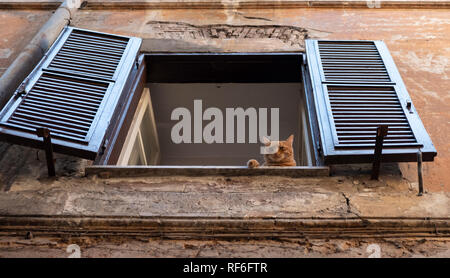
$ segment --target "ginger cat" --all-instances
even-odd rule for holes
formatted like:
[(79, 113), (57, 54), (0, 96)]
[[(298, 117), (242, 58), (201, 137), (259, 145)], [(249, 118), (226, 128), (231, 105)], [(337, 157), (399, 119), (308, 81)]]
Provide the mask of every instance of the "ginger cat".
[[(262, 166), (296, 166), (296, 162), (294, 158), (293, 147), (293, 142), (294, 136), (290, 135), (287, 140), (283, 141), (278, 141), (278, 146), (276, 145), (269, 148), (278, 148), (277, 151), (273, 150), (273, 153), (269, 154), (264, 154), (264, 158), (265, 162)], [(250, 168), (255, 168), (260, 166), (259, 161), (252, 159), (247, 162), (247, 166)], [(264, 136), (264, 145), (267, 147), (271, 146), (271, 141)]]

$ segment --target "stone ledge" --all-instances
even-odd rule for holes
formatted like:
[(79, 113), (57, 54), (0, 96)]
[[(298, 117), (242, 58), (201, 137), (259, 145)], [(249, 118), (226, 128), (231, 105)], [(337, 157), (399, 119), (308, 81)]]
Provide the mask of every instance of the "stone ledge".
[(228, 8), (239, 9), (250, 8), (254, 9), (263, 8), (349, 8), (437, 8), (450, 7), (450, 1), (440, 0), (424, 0), (420, 1), (402, 0), (371, 1), (359, 0), (349, 0), (345, 1), (333, 0), (315, 0), (311, 1), (303, 0), (284, 0), (280, 1), (268, 0), (244, 0), (240, 1), (226, 0), (217, 1), (195, 0), (185, 1), (181, 0), (163, 1), (152, 0), (146, 1), (120, 0), (106, 1), (98, 0), (88, 1), (86, 8), (91, 9), (126, 8), (141, 9), (153, 8), (164, 9), (174, 8), (178, 9), (199, 8), (212, 8), (217, 9)]
[(102, 178), (117, 177), (157, 176), (171, 176), (175, 175), (196, 176), (209, 176), (213, 175), (234, 176), (256, 176), (260, 175), (275, 176), (302, 177), (306, 177), (329, 176), (329, 167), (313, 166), (281, 167), (263, 167), (251, 169), (245, 166), (239, 167), (241, 166), (89, 166), (85, 168), (86, 175), (97, 175)]
[[(366, 0), (349, 0), (345, 1), (335, 0), (284, 0), (280, 1), (268, 0), (243, 0), (239, 1), (227, 0), (214, 0), (210, 1), (206, 0), (189, 0), (185, 1), (181, 0), (164, 1), (152, 0), (143, 1), (127, 0), (114, 0), (110, 1), (98, 0), (91, 0), (86, 2), (84, 9), (221, 9), (225, 8), (240, 9), (259, 9), (266, 8), (270, 9), (277, 8), (400, 8), (405, 9), (428, 8), (450, 8), (450, 1), (446, 0)], [(37, 0), (33, 1), (21, 0), (11, 1), (0, 1), (0, 9), (56, 9), (63, 0)]]
[(48, 236), (62, 235), (73, 236), (143, 236), (173, 239), (205, 239), (209, 238), (222, 239), (253, 238), (261, 239), (266, 238), (333, 238), (418, 237), (433, 237), (448, 238), (450, 234), (450, 218), (369, 218), (365, 219), (355, 218), (255, 218), (215, 218), (187, 217), (183, 218), (177, 217), (92, 217), (16, 216), (0, 216), (0, 235), (21, 235), (31, 231), (33, 235)]

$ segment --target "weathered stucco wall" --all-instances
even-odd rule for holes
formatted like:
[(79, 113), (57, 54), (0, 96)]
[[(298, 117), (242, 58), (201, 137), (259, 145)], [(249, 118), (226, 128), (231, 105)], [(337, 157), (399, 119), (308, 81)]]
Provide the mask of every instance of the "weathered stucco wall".
[[(303, 9), (227, 9), (223, 10), (211, 9), (119, 10), (80, 10), (72, 22), (73, 26), (120, 34), (137, 36), (145, 38), (143, 51), (228, 51), (303, 51), (303, 38), (356, 39), (380, 39), (386, 42), (398, 67), (420, 116), (438, 151), (438, 155), (434, 163), (425, 163), (424, 170), (425, 187), (430, 191), (450, 191), (450, 145), (447, 137), (450, 133), (450, 108), (448, 91), (449, 86), (450, 30), (450, 10), (442, 9), (322, 9), (307, 8)], [(51, 16), (51, 11), (39, 10), (0, 10), (0, 75), (47, 19)], [(3, 182), (15, 176), (14, 172), (20, 169), (23, 162), (29, 161), (25, 156), (35, 155), (33, 150), (3, 145), (0, 161)], [(416, 182), (416, 164), (402, 164), (401, 168), (404, 175), (410, 182)], [(16, 157), (16, 161), (12, 163), (11, 157)]]
[[(75, 26), (128, 35), (138, 36), (146, 39), (143, 47), (144, 51), (227, 51), (302, 51), (304, 37), (337, 39), (359, 39), (384, 40), (389, 48), (424, 124), (439, 152), (435, 162), (424, 164), (424, 178), (427, 189), (435, 191), (450, 191), (450, 148), (448, 137), (450, 133), (450, 96), (447, 91), (450, 86), (449, 76), (450, 42), (450, 9), (399, 9), (309, 9), (228, 9), (224, 10), (206, 9), (178, 10), (174, 9), (160, 10), (141, 10), (122, 12), (111, 10), (102, 11), (96, 10), (80, 11), (73, 22)], [(413, 183), (417, 180), (416, 164), (412, 163), (400, 165), (405, 177)], [(204, 29), (208, 32), (198, 32)]]
[(7, 67), (11, 64), (21, 51), (39, 30), (44, 23), (48, 20), (51, 15), (52, 11), (42, 10), (0, 10), (0, 76), (6, 71)]

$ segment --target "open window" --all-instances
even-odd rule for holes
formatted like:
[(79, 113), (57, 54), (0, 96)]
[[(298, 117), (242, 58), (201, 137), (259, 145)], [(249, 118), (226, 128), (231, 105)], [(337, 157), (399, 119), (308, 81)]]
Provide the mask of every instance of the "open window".
[[(124, 166), (141, 165), (153, 165), (177, 167), (204, 166), (230, 166), (243, 167), (249, 159), (254, 158), (262, 161), (259, 138), (256, 142), (250, 142), (251, 119), (249, 115), (243, 118), (234, 117), (233, 139), (239, 137), (239, 120), (244, 122), (243, 142), (227, 143), (227, 109), (254, 109), (256, 124), (260, 124), (261, 118), (265, 116), (267, 122), (267, 135), (272, 133), (271, 113), (273, 108), (279, 109), (279, 137), (283, 139), (294, 133), (294, 156), (299, 166), (318, 166), (312, 140), (308, 110), (302, 78), (303, 53), (229, 53), (151, 54), (143, 54), (146, 73), (144, 89), (134, 96), (136, 105), (130, 106), (124, 114), (128, 114), (129, 120), (122, 124), (122, 129), (116, 133), (128, 135), (121, 141), (111, 146), (110, 152), (116, 154), (107, 159), (101, 159), (95, 164)], [(205, 142), (202, 133), (199, 140), (195, 136), (196, 123), (194, 118), (198, 112), (202, 121), (204, 111), (211, 107), (218, 109), (223, 115), (222, 143)], [(172, 130), (177, 121), (172, 119), (172, 113), (178, 108), (188, 109), (192, 117), (190, 124), (190, 142), (175, 142), (172, 138)], [(203, 121), (200, 132), (212, 119)], [(267, 111), (266, 116), (260, 113), (261, 109)], [(200, 107), (194, 104), (200, 101)]]
[[(306, 41), (306, 53), (151, 53), (139, 54), (141, 39), (101, 33), (68, 27), (62, 33), (38, 65), (17, 90), (0, 114), (0, 139), (37, 148), (43, 148), (42, 140), (36, 133), (37, 128), (45, 127), (50, 130), (54, 151), (94, 160), (94, 164), (88, 171), (96, 172), (123, 167), (138, 169), (155, 169), (156, 173), (188, 173), (165, 171), (169, 169), (200, 169), (198, 173), (211, 168), (219, 175), (223, 169), (235, 170), (240, 167), (245, 173), (278, 174), (284, 171), (294, 175), (319, 175), (329, 173), (324, 164), (373, 162), (376, 127), (386, 124), (389, 128), (382, 153), (383, 161), (415, 161), (417, 152), (422, 151), (424, 161), (433, 161), (436, 151), (413, 105), (395, 65), (384, 43), (379, 41)], [(260, 130), (260, 119), (265, 116), (267, 136), (272, 133), (272, 109), (279, 109), (279, 139), (294, 135), (294, 154), (298, 167), (269, 172), (263, 169), (243, 169), (248, 159), (254, 158), (261, 161), (259, 138), (252, 141), (249, 129)], [(204, 111), (211, 107), (222, 113), (223, 128), (220, 141), (208, 142), (203, 135), (204, 127), (214, 119), (205, 115)], [(188, 142), (174, 142), (172, 131), (177, 122), (172, 113), (180, 108), (190, 113)], [(228, 109), (247, 111), (241, 119), (235, 114), (227, 117)], [(228, 131), (232, 134), (231, 143), (226, 140)], [(230, 118), (233, 126), (227, 130)], [(266, 108), (266, 115), (260, 112)], [(239, 123), (244, 123), (239, 131)]]
[[(228, 107), (278, 107), (287, 114), (280, 115), (281, 139), (292, 133), (297, 137), (294, 146), (296, 159), (299, 166), (316, 166), (343, 163), (373, 163), (377, 126), (387, 125), (389, 129), (383, 145), (382, 158), (384, 162), (417, 161), (417, 151), (422, 152), (424, 161), (432, 161), (436, 155), (436, 151), (415, 109), (394, 63), (384, 43), (379, 41), (327, 41), (307, 40), (306, 55), (299, 53), (239, 53), (203, 54), (199, 53), (183, 54), (145, 54), (145, 61), (148, 68), (145, 86), (147, 90), (141, 98), (150, 96), (152, 105), (152, 129), (156, 132), (159, 142), (158, 149), (152, 151), (159, 155), (157, 165), (182, 167), (193, 166), (242, 166), (248, 158), (258, 158), (257, 144), (218, 145), (205, 143), (177, 144), (170, 141), (170, 129), (174, 126), (169, 113), (178, 107), (186, 107), (195, 114), (194, 100), (202, 99), (203, 108), (215, 107), (223, 111)], [(109, 161), (112, 166), (117, 164), (113, 161)]]

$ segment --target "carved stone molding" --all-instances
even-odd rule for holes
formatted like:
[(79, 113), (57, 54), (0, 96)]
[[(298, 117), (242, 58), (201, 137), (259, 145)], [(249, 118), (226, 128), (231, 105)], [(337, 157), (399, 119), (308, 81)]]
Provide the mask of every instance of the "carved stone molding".
[(150, 21), (146, 23), (150, 28), (149, 33), (150, 31), (155, 38), (164, 39), (188, 40), (205, 39), (277, 39), (290, 46), (304, 48), (304, 40), (309, 37), (307, 29), (293, 26), (273, 25), (232, 25), (224, 24), (202, 25), (195, 25), (179, 22)]

